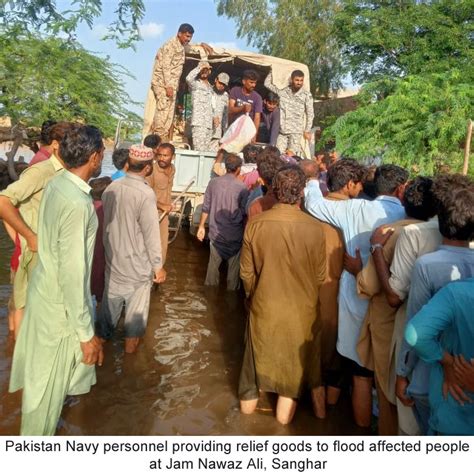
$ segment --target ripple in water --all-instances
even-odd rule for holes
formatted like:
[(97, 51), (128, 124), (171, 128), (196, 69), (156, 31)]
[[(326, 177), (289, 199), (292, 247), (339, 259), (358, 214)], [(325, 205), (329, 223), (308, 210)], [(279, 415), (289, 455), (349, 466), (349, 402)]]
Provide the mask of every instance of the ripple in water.
[(176, 415), (188, 410), (191, 403), (195, 398), (199, 396), (201, 388), (199, 384), (189, 385), (188, 386), (176, 387), (169, 383), (167, 386), (163, 377), (162, 384), (163, 395), (156, 400), (152, 406), (152, 409), (157, 417), (161, 419), (169, 418), (171, 416)]

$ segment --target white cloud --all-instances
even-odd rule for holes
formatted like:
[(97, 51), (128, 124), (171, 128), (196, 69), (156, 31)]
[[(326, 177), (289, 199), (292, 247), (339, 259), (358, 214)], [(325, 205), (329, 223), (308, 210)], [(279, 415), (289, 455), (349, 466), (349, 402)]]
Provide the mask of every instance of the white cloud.
[(233, 49), (239, 49), (236, 43), (234, 42), (214, 42), (210, 43), (211, 46), (216, 48)]
[(107, 34), (109, 30), (107, 26), (104, 24), (99, 23), (92, 28), (92, 36), (93, 34), (94, 38), (101, 39)]
[(163, 33), (165, 28), (165, 24), (159, 24), (152, 22), (148, 22), (150, 23), (143, 24), (139, 26), (139, 30), (140, 34), (143, 39), (156, 38), (160, 37)]

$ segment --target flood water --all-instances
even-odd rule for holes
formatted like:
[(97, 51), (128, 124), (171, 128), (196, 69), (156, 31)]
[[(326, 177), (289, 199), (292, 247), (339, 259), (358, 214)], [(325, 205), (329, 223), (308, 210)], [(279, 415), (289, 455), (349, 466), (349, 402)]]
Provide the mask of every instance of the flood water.
[[(327, 420), (317, 420), (313, 415), (308, 397), (299, 404), (294, 421), (288, 426), (280, 426), (273, 416), (274, 401), (270, 398), (259, 405), (260, 409), (254, 415), (246, 416), (239, 414), (236, 392), (242, 355), (245, 318), (241, 294), (203, 286), (208, 257), (208, 247), (200, 243), (183, 229), (177, 239), (169, 248), (167, 265), (168, 277), (166, 283), (152, 293), (150, 313), (146, 337), (135, 355), (125, 355), (123, 351), (123, 335), (119, 332), (105, 347), (105, 364), (97, 370), (98, 383), (89, 394), (67, 399), (57, 433), (61, 435), (352, 435), (365, 434), (353, 424), (347, 399), (343, 399), (329, 414)], [(7, 393), (13, 343), (8, 331), (6, 303), (9, 295), (8, 272), (11, 247), (3, 228), (0, 232), (0, 435), (15, 435), (19, 433), (20, 417), (20, 395)]]

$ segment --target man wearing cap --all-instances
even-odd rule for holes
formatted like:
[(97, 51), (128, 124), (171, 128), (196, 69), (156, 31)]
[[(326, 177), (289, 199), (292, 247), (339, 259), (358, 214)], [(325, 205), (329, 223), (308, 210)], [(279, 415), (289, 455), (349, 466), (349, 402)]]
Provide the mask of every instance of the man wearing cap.
[(222, 71), (215, 80), (212, 97), (213, 125), (213, 130), (211, 144), (211, 149), (217, 151), (219, 147), (219, 141), (227, 127), (228, 117), (228, 108), (229, 96), (227, 91), (230, 79), (228, 74)]
[[(157, 52), (153, 68), (151, 84), (151, 88), (156, 104), (156, 108), (152, 126), (152, 130), (143, 131), (145, 135), (151, 132), (158, 133), (164, 141), (169, 140), (175, 109), (176, 96), (183, 67), (185, 60), (185, 51), (192, 48), (190, 42), (194, 33), (194, 28), (189, 23), (182, 23), (179, 28), (176, 36), (167, 41)], [(211, 54), (213, 50), (209, 45), (202, 43), (200, 45), (205, 51), (207, 55)]]
[(140, 338), (144, 335), (148, 317), (150, 298), (150, 290), (152, 283), (164, 283), (167, 272), (163, 269), (158, 212), (156, 205), (156, 195), (145, 179), (153, 170), (153, 149), (139, 145), (132, 145), (129, 152), (128, 171), (124, 178), (111, 184), (103, 194), (104, 222), (104, 243), (106, 262), (104, 299), (98, 317), (98, 334), (106, 340), (110, 337), (120, 318), (123, 306), (125, 305), (125, 353), (134, 353), (138, 346)]
[(209, 151), (212, 134), (213, 121), (212, 100), (213, 93), (211, 84), (209, 82), (209, 76), (211, 72), (211, 65), (206, 61), (200, 61), (196, 68), (192, 69), (185, 79), (191, 92), (192, 110), (191, 122), (193, 149), (201, 151)]

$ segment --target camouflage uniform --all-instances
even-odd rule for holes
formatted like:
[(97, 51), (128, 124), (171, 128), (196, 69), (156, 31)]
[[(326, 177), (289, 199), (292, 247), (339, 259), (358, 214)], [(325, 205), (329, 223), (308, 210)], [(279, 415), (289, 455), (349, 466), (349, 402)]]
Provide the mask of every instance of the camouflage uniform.
[(304, 132), (309, 132), (312, 126), (314, 115), (314, 108), (312, 94), (302, 88), (294, 94), (290, 86), (280, 89), (273, 85), (272, 80), (272, 74), (268, 73), (264, 83), (265, 87), (279, 96), (280, 112), (280, 131), (276, 145), (282, 153), (289, 149), (297, 155), (301, 154), (301, 143)]
[(191, 121), (192, 133), (193, 149), (201, 151), (210, 151), (210, 144), (212, 136), (212, 132), (213, 124), (212, 120), (213, 116), (212, 105), (212, 87), (208, 82), (202, 81), (197, 77), (201, 68), (199, 65), (191, 71), (185, 79), (191, 92), (192, 106), (192, 112)]
[[(173, 120), (175, 107), (176, 96), (183, 67), (185, 60), (185, 49), (177, 37), (173, 37), (162, 46), (158, 51), (155, 60), (152, 77), (151, 86), (156, 99), (156, 109), (153, 124), (153, 132), (159, 134), (163, 140), (169, 140), (169, 135)], [(166, 87), (173, 87), (173, 95), (170, 99), (166, 94)]]
[(220, 94), (213, 90), (212, 101), (213, 118), (217, 118), (220, 120), (220, 124), (216, 127), (213, 126), (213, 130), (211, 144), (211, 150), (217, 151), (219, 147), (219, 141), (222, 137), (223, 133), (227, 128), (228, 116), (228, 110), (229, 96), (226, 91)]

